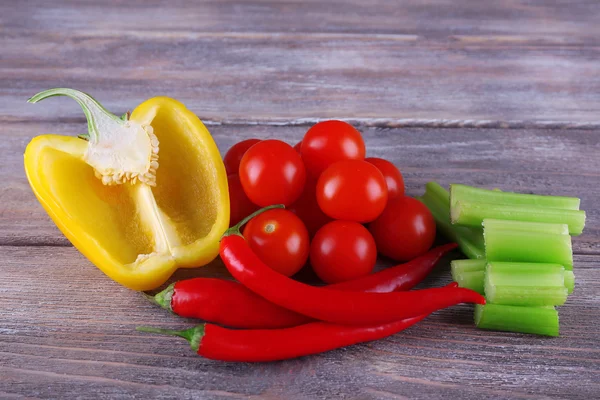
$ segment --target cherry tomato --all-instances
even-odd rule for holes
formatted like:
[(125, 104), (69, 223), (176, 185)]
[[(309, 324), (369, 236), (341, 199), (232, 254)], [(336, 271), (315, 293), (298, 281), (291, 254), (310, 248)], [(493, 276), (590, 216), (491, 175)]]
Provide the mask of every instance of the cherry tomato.
[(226, 170), (227, 175), (238, 174), (240, 162), (243, 156), (250, 147), (257, 143), (261, 141), (260, 139), (248, 139), (237, 143), (230, 148), (224, 156), (223, 160)]
[(300, 155), (301, 151), (302, 141), (299, 142), (295, 145), (293, 146), (294, 150), (296, 150)]
[(232, 175), (228, 176), (228, 182), (230, 202), (230, 227), (237, 224), (240, 221), (260, 208), (254, 204), (249, 200), (242, 187), (239, 176), (236, 174)]
[(436, 227), (435, 222), (428, 208), (418, 200), (406, 196), (402, 196), (390, 200), (382, 214), (368, 226), (374, 238), (380, 253), (397, 261), (408, 261), (425, 253), (433, 244), (436, 233)]
[(364, 142), (360, 132), (351, 125), (343, 121), (331, 120), (318, 123), (311, 127), (307, 132), (302, 140), (301, 151), (302, 158), (310, 175), (316, 178), (328, 167), (335, 162), (342, 160), (354, 159), (363, 160), (366, 152)]
[(325, 214), (335, 219), (354, 221), (363, 223), (372, 221), (378, 217), (385, 208), (388, 196), (386, 182), (383, 175), (374, 165), (362, 160), (345, 160), (333, 164), (323, 172), (318, 180), (316, 191), (318, 204)]
[(369, 274), (375, 266), (377, 255), (376, 245), (372, 236), (366, 228), (357, 222), (345, 221), (333, 221), (322, 227), (316, 234), (311, 244), (310, 251), (310, 262), (316, 274), (326, 283), (336, 283), (355, 279)]
[(243, 235), (252, 249), (262, 261), (275, 271), (287, 276), (291, 276), (298, 272), (307, 261), (310, 249), (310, 243), (307, 229), (299, 218), (290, 211), (282, 209), (273, 209), (262, 213), (250, 220), (243, 230)]
[(252, 202), (262, 207), (274, 204), (283, 204), (288, 206), (295, 202), (303, 191), (306, 179), (306, 171), (300, 155), (287, 143), (277, 140), (264, 140), (251, 147), (243, 156), (240, 165), (240, 179), (245, 192)]
[(388, 199), (389, 199), (404, 195), (405, 191), (404, 181), (400, 171), (395, 165), (388, 161), (380, 158), (366, 158), (365, 161), (369, 162), (379, 169), (383, 175), (386, 181), (388, 192)]
[(313, 237), (318, 230), (324, 225), (333, 220), (325, 214), (324, 214), (318, 204), (316, 196), (316, 188), (317, 180), (308, 176), (307, 179), (304, 190), (296, 202), (289, 207), (287, 209), (295, 214), (303, 221), (307, 228), (310, 236)]

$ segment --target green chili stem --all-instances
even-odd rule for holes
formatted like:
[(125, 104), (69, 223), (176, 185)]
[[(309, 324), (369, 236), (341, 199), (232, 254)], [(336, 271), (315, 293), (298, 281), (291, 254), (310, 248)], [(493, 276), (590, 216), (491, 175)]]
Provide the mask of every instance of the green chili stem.
[(205, 334), (205, 324), (201, 324), (189, 329), (183, 330), (174, 330), (151, 327), (140, 326), (135, 329), (141, 332), (155, 333), (163, 335), (176, 336), (181, 337), (187, 340), (190, 344), (193, 350), (197, 352), (200, 346), (200, 343)]

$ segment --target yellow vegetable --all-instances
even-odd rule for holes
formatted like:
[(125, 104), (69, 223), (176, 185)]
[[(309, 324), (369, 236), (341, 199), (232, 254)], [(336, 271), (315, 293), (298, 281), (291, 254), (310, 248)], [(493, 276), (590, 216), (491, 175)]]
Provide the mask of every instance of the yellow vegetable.
[(89, 137), (79, 138), (55, 135), (39, 135), (29, 143), (25, 152), (25, 171), (35, 195), (58, 227), (80, 252), (112, 279), (133, 290), (148, 290), (158, 287), (167, 280), (178, 267), (197, 267), (207, 264), (217, 256), (219, 240), (229, 223), (229, 199), (226, 172), (218, 150), (209, 132), (199, 119), (180, 102), (166, 97), (153, 98), (139, 105), (128, 118), (112, 115), (87, 94), (70, 89), (52, 89), (33, 96), (29, 101), (33, 103), (51, 96), (64, 95), (72, 98), (80, 104), (88, 120)]

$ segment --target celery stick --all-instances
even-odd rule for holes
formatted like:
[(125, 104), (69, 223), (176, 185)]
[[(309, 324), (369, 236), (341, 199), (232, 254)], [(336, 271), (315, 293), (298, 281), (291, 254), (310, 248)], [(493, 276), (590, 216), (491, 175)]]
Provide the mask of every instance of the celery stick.
[(450, 220), (449, 193), (437, 183), (433, 182), (429, 182), (426, 186), (426, 193), (418, 199), (426, 205), (432, 214), (436, 222), (437, 228), (440, 232), (450, 240), (458, 243), (461, 250), (466, 256), (473, 259), (485, 258), (482, 229), (478, 228), (474, 228), (455, 226), (451, 225)]
[(490, 219), (486, 218), (483, 222), (484, 229), (497, 229), (521, 231), (548, 233), (569, 235), (568, 226), (565, 224), (540, 223), (536, 222), (526, 222), (503, 220)]
[(579, 210), (580, 204), (580, 199), (573, 197), (552, 196), (542, 195), (524, 194), (483, 189), (459, 184), (450, 184), (450, 193), (451, 205), (454, 206), (458, 201), (472, 202), (476, 202), (511, 205), (516, 206), (525, 205), (570, 210)]
[(453, 280), (458, 283), (459, 286), (473, 290), (481, 294), (484, 294), (484, 279), (485, 267), (488, 262), (484, 259), (471, 259), (467, 260), (455, 260), (451, 261), (451, 272)]
[(534, 262), (560, 264), (567, 270), (573, 270), (573, 263), (571, 241), (571, 237), (567, 235), (513, 230), (494, 229), (489, 227), (484, 230), (484, 236), (486, 257), (488, 261)]
[(567, 298), (567, 290), (564, 279), (564, 266), (556, 264), (516, 263), (504, 262), (490, 262), (486, 265), (484, 288), (487, 301), (494, 304), (521, 306), (552, 306), (564, 304)]
[(452, 276), (454, 276), (454, 272), (459, 273), (480, 271), (484, 271), (487, 264), (487, 261), (484, 259), (463, 259), (459, 260), (451, 260), (451, 266)]
[(559, 324), (558, 313), (554, 307), (526, 307), (492, 304), (475, 305), (475, 323), (478, 328), (514, 332), (529, 333), (550, 336), (559, 336)]
[(460, 287), (467, 288), (475, 291), (483, 295), (485, 294), (484, 283), (485, 271), (473, 271), (471, 272), (462, 272), (457, 274), (453, 279)]
[(451, 208), (451, 220), (452, 224), (471, 226), (481, 226), (483, 219), (490, 219), (509, 220), (527, 222), (553, 223), (569, 225), (569, 234), (576, 236), (582, 233), (585, 223), (586, 216), (584, 211), (576, 210), (567, 210), (525, 205), (513, 205), (473, 202), (467, 201), (457, 201)]
[(439, 203), (449, 210), (450, 208), (450, 195), (448, 191), (436, 182), (429, 182), (425, 185), (426, 193), (430, 194), (437, 199)]
[(575, 281), (575, 279), (573, 271), (565, 271), (564, 278), (565, 286), (567, 289), (569, 294), (573, 293), (574, 289)]

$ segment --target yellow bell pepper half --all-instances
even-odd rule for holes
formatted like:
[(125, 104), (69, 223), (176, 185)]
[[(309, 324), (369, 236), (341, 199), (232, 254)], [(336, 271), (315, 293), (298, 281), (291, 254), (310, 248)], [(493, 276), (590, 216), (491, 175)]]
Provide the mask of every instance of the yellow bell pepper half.
[(130, 116), (117, 117), (111, 114), (87, 94), (70, 89), (53, 89), (40, 93), (28, 100), (33, 103), (51, 96), (64, 95), (75, 99), (82, 107), (87, 117), (89, 134), (82, 138), (53, 135), (44, 135), (34, 138), (27, 146), (24, 157), (25, 170), (33, 192), (58, 227), (80, 252), (112, 279), (133, 290), (151, 290), (163, 284), (178, 267), (197, 267), (207, 264), (217, 256), (220, 237), (229, 225), (229, 196), (225, 169), (217, 147), (203, 123), (180, 102), (166, 97), (153, 98), (139, 105)]

